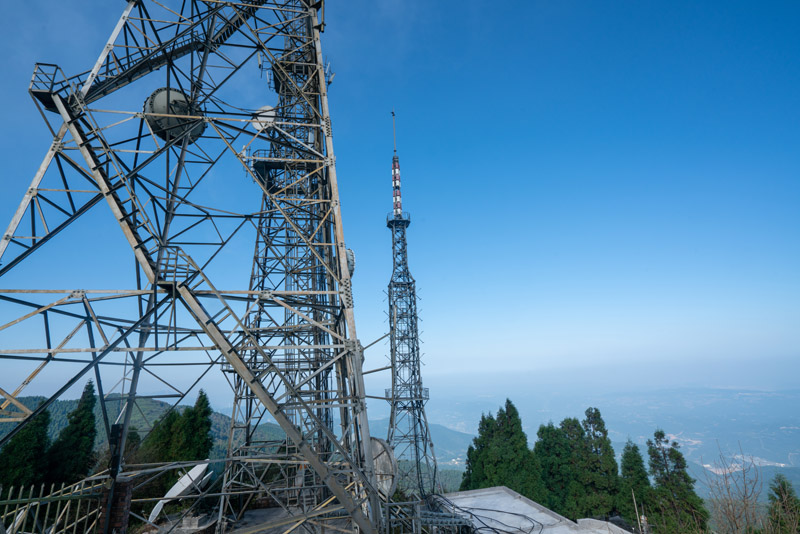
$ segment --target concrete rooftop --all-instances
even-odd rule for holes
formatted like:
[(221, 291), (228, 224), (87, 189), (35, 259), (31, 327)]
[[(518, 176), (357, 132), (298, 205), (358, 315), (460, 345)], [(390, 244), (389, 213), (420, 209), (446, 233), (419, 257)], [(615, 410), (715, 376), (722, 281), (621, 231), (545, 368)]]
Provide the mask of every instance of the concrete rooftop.
[(456, 508), (456, 512), (468, 515), (476, 529), (489, 527), (503, 532), (525, 534), (629, 534), (628, 532), (608, 522), (591, 519), (579, 519), (576, 523), (503, 486), (452, 493), (444, 495)]

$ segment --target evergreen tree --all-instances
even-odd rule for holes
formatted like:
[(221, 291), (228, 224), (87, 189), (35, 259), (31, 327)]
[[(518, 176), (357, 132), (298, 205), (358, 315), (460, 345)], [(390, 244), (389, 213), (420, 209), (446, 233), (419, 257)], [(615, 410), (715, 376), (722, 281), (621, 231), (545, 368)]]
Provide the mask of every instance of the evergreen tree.
[(565, 418), (559, 426), (569, 447), (569, 457), (570, 469), (568, 473), (569, 477), (564, 498), (562, 509), (558, 513), (573, 520), (586, 516), (588, 491), (584, 481), (588, 466), (587, 459), (589, 455), (588, 443), (584, 429), (577, 418)]
[(557, 428), (552, 422), (541, 426), (537, 434), (539, 438), (534, 447), (534, 453), (541, 466), (543, 479), (546, 490), (546, 506), (554, 511), (571, 519), (586, 517), (589, 509), (589, 498), (587, 487), (590, 451), (584, 428), (576, 418), (565, 418)]
[(585, 412), (585, 418), (582, 423), (586, 442), (586, 446), (580, 451), (585, 454), (580, 479), (586, 492), (583, 509), (581, 511), (581, 517), (607, 517), (613, 514), (616, 508), (616, 501), (619, 488), (618, 466), (616, 460), (614, 451), (603, 419), (598, 409), (590, 407)]
[[(127, 437), (125, 441), (125, 445), (123, 457), (127, 463), (136, 463), (137, 454), (142, 440), (137, 428), (134, 426), (130, 426)], [(92, 474), (96, 474), (110, 468), (111, 456), (111, 450), (106, 446), (98, 456)]]
[(527, 438), (523, 430), (517, 409), (509, 399), (500, 409), (495, 417), (483, 415), (479, 425), (479, 432), (467, 452), (467, 468), (462, 479), (461, 490), (475, 489), (503, 485), (533, 500), (540, 500), (543, 495), (543, 487), (538, 463), (527, 444)]
[(131, 426), (129, 429), (125, 444), (123, 456), (125, 458), (129, 458), (134, 455), (141, 445), (142, 439), (135, 426)]
[(173, 444), (173, 456), (175, 460), (200, 460), (208, 458), (213, 445), (213, 440), (211, 434), (211, 420), (212, 410), (207, 396), (204, 391), (200, 390), (194, 406), (185, 410), (177, 424), (175, 435), (183, 440), (182, 445)]
[[(624, 447), (621, 459), (620, 489), (617, 501), (617, 509), (622, 517), (632, 524), (636, 523), (637, 519), (636, 508), (642, 513), (644, 506), (649, 506), (651, 488), (644, 462), (638, 446), (629, 439)], [(633, 500), (635, 494), (636, 507)]]
[(134, 463), (152, 463), (173, 461), (172, 445), (176, 429), (180, 416), (177, 411), (171, 410), (160, 418), (143, 441), (138, 451), (135, 455)]
[(490, 481), (495, 485), (503, 485), (527, 497), (537, 501), (543, 496), (543, 485), (541, 479), (541, 469), (528, 445), (527, 436), (523, 430), (518, 411), (511, 401), (507, 400), (505, 406), (499, 410), (496, 419), (496, 428), (493, 439), (493, 446), (489, 451)]
[(651, 524), (659, 526), (659, 532), (682, 532), (705, 531), (709, 515), (700, 498), (694, 491), (694, 480), (688, 475), (686, 462), (676, 442), (670, 443), (663, 430), (655, 430), (654, 440), (647, 441), (650, 470), (655, 485), (649, 515)]
[(48, 449), (47, 458), (48, 469), (47, 482), (58, 484), (64, 483), (71, 484), (81, 480), (89, 474), (96, 461), (94, 450), (94, 444), (96, 433), (94, 409), (97, 401), (94, 388), (93, 381), (88, 381), (75, 410), (68, 415), (68, 423)]
[(538, 438), (534, 446), (534, 454), (541, 467), (542, 478), (546, 492), (546, 498), (540, 503), (560, 514), (564, 509), (567, 496), (567, 489), (571, 482), (576, 476), (574, 467), (571, 462), (571, 446), (562, 430), (551, 422), (546, 425), (541, 425), (537, 433)]
[(49, 412), (44, 411), (29, 422), (0, 449), (0, 485), (7, 489), (12, 485), (16, 487), (40, 484), (44, 481), (47, 468), (46, 455), (48, 444), (48, 429), (50, 418)]
[[(181, 415), (174, 409), (164, 414), (155, 424), (147, 436), (142, 440), (138, 451), (128, 455), (126, 459), (127, 463), (162, 463), (176, 461), (174, 444), (183, 441), (183, 436), (177, 434)], [(179, 475), (174, 472), (169, 472), (149, 481), (141, 490), (142, 495), (148, 497), (161, 497), (178, 479)]]
[(769, 502), (769, 528), (768, 532), (771, 534), (795, 534), (800, 532), (800, 500), (790, 482), (785, 475), (780, 473), (775, 476), (770, 484), (770, 492), (768, 496)]
[[(137, 432), (135, 441), (142, 443), (135, 452), (131, 450), (134, 446), (131, 434), (129, 434), (125, 450), (126, 463), (161, 463), (203, 460), (209, 457), (213, 444), (211, 433), (211, 416), (213, 412), (206, 394), (201, 389), (194, 405), (179, 411), (174, 409), (161, 416), (144, 440), (139, 439)], [(172, 471), (148, 482), (142, 490), (143, 495), (154, 497), (163, 495), (180, 477), (179, 471)]]
[(460, 488), (461, 491), (490, 487), (486, 470), (488, 451), (491, 445), (496, 425), (494, 418), (491, 414), (487, 415), (482, 415), (479, 423), (478, 434), (473, 440), (467, 451), (466, 467)]
[(203, 460), (209, 457), (213, 444), (213, 439), (211, 433), (211, 416), (213, 412), (206, 394), (201, 390), (198, 395), (194, 406), (186, 408), (180, 412), (173, 410), (161, 417), (143, 442), (135, 456), (136, 462), (144, 463)]

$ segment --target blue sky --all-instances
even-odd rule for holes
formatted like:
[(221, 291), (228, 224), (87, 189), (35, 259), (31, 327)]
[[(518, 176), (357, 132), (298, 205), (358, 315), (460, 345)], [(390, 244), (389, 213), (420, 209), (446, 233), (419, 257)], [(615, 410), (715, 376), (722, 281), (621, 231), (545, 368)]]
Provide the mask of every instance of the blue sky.
[[(590, 377), (610, 369), (631, 379), (666, 386), (700, 380), (705, 385), (767, 388), (796, 386), (800, 365), (800, 120), (800, 39), (796, 26), (800, 11), (798, 3), (585, 1), (455, 2), (330, 0), (322, 48), (336, 73), (330, 95), (346, 239), (358, 256), (354, 283), (359, 336), (365, 345), (385, 333), (385, 289), (391, 269), (390, 235), (383, 222), (390, 208), (391, 108), (396, 110), (405, 207), (413, 221), (409, 231), (410, 266), (418, 283), (427, 379), (434, 391), (466, 376)], [(6, 225), (49, 143), (47, 132), (26, 91), (35, 61), (56, 62), (70, 74), (92, 66), (124, 3), (95, 0), (73, 3), (35, 0), (11, 6), (0, 24), (5, 74), (0, 82), (5, 111), (0, 148), (6, 166), (0, 184), (0, 224)], [(387, 347), (381, 343), (368, 351), (367, 367), (383, 366)], [(369, 385), (379, 391), (389, 376), (371, 377)]]
[[(633, 368), (652, 381), (681, 381), (681, 373), (658, 372), (669, 360), (686, 372), (720, 375), (719, 385), (747, 385), (755, 372), (724, 373), (719, 367), (746, 361), (771, 370), (798, 370), (800, 268), (800, 153), (800, 108), (796, 95), (800, 74), (800, 39), (792, 22), (799, 15), (797, 3), (771, 3), (768, 7), (736, 2), (567, 2), (518, 2), (499, 10), (491, 2), (377, 3), (355, 2), (340, 10), (331, 7), (327, 49), (338, 75), (331, 90), (339, 160), (343, 195), (348, 221), (358, 220), (357, 251), (371, 255), (359, 263), (358, 288), (386, 283), (388, 232), (379, 224), (386, 205), (390, 134), (387, 110), (396, 106), (405, 203), (414, 220), (409, 233), (411, 266), (421, 289), (428, 372), (432, 375), (466, 371), (562, 372), (568, 375), (585, 366)], [(757, 379), (766, 386), (769, 372)]]

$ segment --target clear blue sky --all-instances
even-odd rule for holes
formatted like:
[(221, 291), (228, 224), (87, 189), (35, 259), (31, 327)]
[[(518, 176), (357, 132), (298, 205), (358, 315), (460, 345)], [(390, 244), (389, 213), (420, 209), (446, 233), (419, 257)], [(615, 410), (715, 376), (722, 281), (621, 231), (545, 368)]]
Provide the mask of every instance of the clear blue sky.
[[(356, 250), (355, 299), (359, 335), (365, 345), (386, 332), (384, 292), (391, 270), (390, 235), (383, 222), (390, 207), (391, 108), (397, 109), (404, 204), (413, 221), (409, 231), (410, 263), (419, 288), (427, 381), (435, 386), (487, 372), (522, 376), (566, 376), (609, 371), (658, 385), (680, 384), (687, 373), (712, 386), (797, 387), (800, 374), (800, 98), (800, 6), (797, 2), (535, 1), (522, 2), (389, 0), (329, 0), (323, 46), (337, 76), (330, 89), (337, 161), (348, 245)], [(49, 143), (47, 132), (26, 92), (34, 61), (56, 62), (72, 73), (90, 68), (123, 8), (123, 1), (89, 0), (80, 3), (33, 0), (9, 6), (0, 24), (4, 72), (0, 85), (5, 110), (0, 150), (5, 162), (0, 187), (0, 225), (5, 227)], [(368, 352), (367, 367), (382, 366), (387, 348), (380, 344)], [(388, 376), (369, 381), (378, 392)]]

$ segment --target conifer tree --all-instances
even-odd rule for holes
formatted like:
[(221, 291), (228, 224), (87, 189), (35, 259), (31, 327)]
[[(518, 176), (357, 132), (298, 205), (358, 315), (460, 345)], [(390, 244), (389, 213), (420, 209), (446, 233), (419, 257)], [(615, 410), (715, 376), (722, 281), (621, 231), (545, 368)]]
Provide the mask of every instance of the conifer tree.
[(467, 469), (463, 477), (461, 489), (466, 490), (497, 486), (505, 486), (533, 500), (541, 500), (544, 490), (538, 463), (527, 444), (527, 438), (523, 430), (518, 411), (511, 401), (507, 400), (504, 407), (500, 408), (496, 417), (482, 416), (479, 426), (479, 433), (468, 450), (467, 459)]
[(211, 433), (212, 422), (211, 417), (213, 410), (211, 409), (209, 399), (204, 391), (200, 390), (194, 406), (190, 410), (186, 410), (183, 415), (185, 421), (184, 425), (188, 427), (189, 439), (185, 460), (200, 460), (208, 458), (213, 446), (213, 439)]
[(677, 442), (670, 443), (663, 430), (655, 430), (654, 440), (647, 441), (650, 470), (654, 483), (653, 497), (649, 515), (651, 524), (657, 525), (662, 532), (682, 532), (705, 531), (709, 515), (700, 498), (694, 491), (694, 480), (688, 475), (686, 462)]
[(136, 426), (130, 426), (127, 437), (125, 442), (125, 446), (123, 456), (124, 458), (128, 458), (135, 454), (135, 453), (141, 445), (142, 439)]
[(538, 501), (543, 495), (543, 486), (541, 480), (541, 470), (531, 450), (528, 446), (527, 437), (523, 430), (518, 411), (511, 401), (507, 399), (504, 407), (499, 409), (496, 419), (496, 428), (493, 439), (494, 445), (489, 451), (490, 479), (494, 485), (503, 485), (527, 497)]
[(537, 433), (538, 438), (534, 446), (534, 454), (541, 467), (541, 476), (546, 492), (546, 498), (540, 503), (558, 513), (564, 510), (569, 485), (576, 475), (571, 459), (571, 445), (562, 429), (550, 422), (546, 425), (541, 425)]
[(174, 410), (170, 410), (159, 419), (146, 437), (142, 442), (138, 452), (135, 455), (135, 463), (150, 463), (174, 461), (172, 444), (175, 438), (175, 433), (180, 414)]
[(568, 473), (569, 477), (561, 510), (557, 512), (564, 516), (574, 520), (578, 518), (586, 517), (587, 503), (587, 489), (583, 480), (588, 467), (587, 459), (589, 454), (588, 443), (583, 427), (577, 418), (565, 418), (559, 426), (569, 447), (569, 457), (570, 469)]
[[(130, 426), (125, 443), (123, 457), (126, 463), (137, 463), (138, 453), (142, 440), (137, 428), (134, 426)], [(110, 468), (111, 456), (111, 450), (106, 446), (98, 456), (93, 471), (94, 474), (98, 473)]]
[[(620, 481), (620, 489), (617, 501), (617, 508), (621, 516), (634, 525), (637, 520), (637, 509), (641, 515), (645, 506), (649, 506), (651, 488), (644, 462), (638, 446), (629, 439), (623, 450), (620, 467), (621, 472)], [(633, 500), (634, 495), (636, 500), (636, 507)]]
[(211, 435), (211, 416), (213, 412), (206, 394), (201, 390), (198, 395), (194, 406), (183, 409), (180, 413), (175, 409), (162, 416), (143, 442), (136, 456), (136, 461), (142, 463), (201, 460), (208, 458), (213, 445), (213, 439)]
[(50, 420), (49, 412), (44, 411), (33, 419), (6, 443), (0, 451), (0, 484), (7, 489), (11, 486), (19, 487), (41, 484), (44, 480), (47, 469), (46, 456), (48, 445), (48, 428)]
[(770, 484), (768, 521), (770, 534), (795, 534), (800, 532), (800, 500), (790, 482), (785, 475), (778, 473), (773, 479)]
[(585, 455), (580, 480), (583, 484), (586, 494), (581, 513), (581, 517), (608, 517), (615, 511), (616, 500), (619, 488), (618, 466), (616, 460), (614, 451), (603, 419), (598, 409), (590, 407), (585, 412), (585, 418), (582, 423), (586, 442), (586, 446), (580, 451)]
[[(194, 406), (179, 411), (174, 409), (166, 413), (158, 420), (137, 451), (131, 457), (134, 463), (155, 463), (202, 460), (208, 457), (213, 443), (210, 435), (212, 411), (206, 394), (201, 390)], [(174, 471), (150, 481), (142, 492), (149, 496), (161, 496), (180, 478), (180, 472)]]
[(473, 443), (467, 448), (466, 469), (463, 476), (460, 491), (489, 487), (486, 471), (487, 456), (493, 437), (496, 425), (492, 414), (486, 415), (482, 414), (479, 424), (478, 431), (478, 435), (473, 439)]
[(541, 466), (544, 485), (546, 489), (546, 506), (557, 513), (572, 519), (586, 517), (588, 498), (586, 484), (589, 450), (584, 428), (576, 418), (565, 418), (557, 428), (552, 422), (541, 426), (537, 434), (539, 438), (534, 447), (534, 453)]
[(97, 401), (93, 381), (88, 381), (85, 387), (75, 410), (68, 415), (68, 425), (62, 429), (55, 441), (50, 445), (47, 455), (48, 472), (46, 478), (49, 483), (59, 484), (63, 483), (70, 484), (77, 482), (89, 474), (96, 461), (96, 457), (94, 453), (94, 443), (96, 435), (94, 408)]

